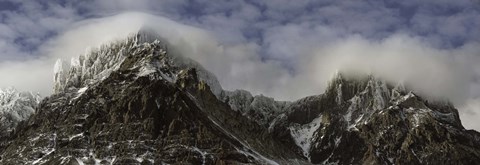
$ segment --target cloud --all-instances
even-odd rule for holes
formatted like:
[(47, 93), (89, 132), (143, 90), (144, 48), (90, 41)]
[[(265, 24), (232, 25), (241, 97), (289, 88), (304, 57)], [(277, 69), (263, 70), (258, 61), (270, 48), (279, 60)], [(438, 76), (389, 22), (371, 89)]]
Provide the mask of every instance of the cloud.
[(458, 108), (462, 110), (460, 112), (459, 110), (460, 116), (460, 117), (465, 128), (470, 129), (474, 129), (478, 131), (480, 127), (480, 122), (478, 122), (478, 119), (480, 115), (479, 106), (480, 108), (480, 98), (474, 98), (467, 100), (465, 104), (460, 105)]
[[(74, 24), (71, 29), (60, 32), (58, 36), (37, 44), (37, 49), (29, 54), (24, 45), (19, 46), (7, 40), (6, 46), (15, 50), (1, 49), (7, 54), (14, 57), (3, 57), (12, 59), (16, 56), (20, 56), (21, 60), (3, 60), (0, 64), (0, 74), (2, 78), (0, 82), (0, 87), (14, 86), (20, 89), (39, 92), (43, 95), (47, 95), (51, 93), (52, 89), (53, 69), (53, 65), (56, 59), (61, 58), (66, 60), (84, 53), (87, 47), (96, 47), (104, 43), (121, 38), (135, 31), (135, 27), (130, 26), (123, 26), (122, 21), (112, 18), (105, 19), (91, 19), (87, 21), (81, 21)], [(136, 26), (141, 26), (137, 22)], [(137, 27), (136, 30), (140, 29)]]
[[(414, 89), (429, 97), (436, 98), (446, 98), (455, 102), (461, 109), (462, 114), (469, 112), (475, 117), (480, 111), (474, 100), (480, 96), (480, 48), (480, 24), (480, 7), (468, 0), (452, 1), (416, 1), (410, 0), (398, 2), (372, 1), (323, 1), (304, 0), (292, 2), (288, 1), (253, 1), (235, 0), (224, 2), (173, 0), (158, 1), (150, 0), (128, 1), (124, 0), (88, 1), (70, 1), (58, 0), (45, 2), (41, 1), (11, 1), (11, 10), (0, 11), (0, 87), (15, 86), (23, 90), (38, 91), (45, 95), (51, 92), (53, 63), (59, 57), (66, 61), (85, 52), (88, 47), (94, 47), (113, 40), (120, 39), (146, 25), (153, 27), (170, 42), (179, 47), (183, 54), (198, 61), (217, 76), (223, 87), (230, 90), (237, 89), (247, 89), (256, 94), (264, 94), (282, 100), (291, 100), (322, 93), (328, 81), (336, 70), (352, 70), (379, 75), (391, 81), (403, 81), (411, 84)], [(472, 120), (467, 119), (467, 126), (480, 130), (480, 126)]]
[(362, 73), (370, 73), (381, 77), (392, 82), (403, 82), (418, 92), (434, 99), (447, 99), (460, 104), (464, 99), (468, 97), (469, 86), (473, 73), (469, 65), (463, 65), (468, 61), (470, 56), (475, 55), (464, 52), (464, 48), (449, 50), (436, 49), (418, 38), (402, 34), (397, 34), (380, 41), (371, 41), (358, 36), (353, 36), (321, 48), (317, 49), (315, 60), (310, 60), (315, 62), (316, 70), (323, 71), (318, 75), (331, 75), (335, 69), (344, 70)]

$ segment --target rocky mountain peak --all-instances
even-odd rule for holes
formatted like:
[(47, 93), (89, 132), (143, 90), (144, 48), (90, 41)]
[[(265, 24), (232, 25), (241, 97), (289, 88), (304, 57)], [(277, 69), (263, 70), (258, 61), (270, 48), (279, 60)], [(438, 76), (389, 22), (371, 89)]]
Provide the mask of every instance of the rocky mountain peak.
[(389, 102), (396, 103), (402, 101), (402, 97), (408, 95), (415, 96), (411, 98), (417, 98), (431, 105), (435, 104), (438, 106), (448, 106), (449, 108), (453, 108), (453, 106), (450, 102), (443, 100), (429, 99), (417, 94), (412, 90), (407, 87), (401, 82), (390, 82), (380, 77), (374, 75), (368, 74), (355, 74), (344, 72), (337, 72), (330, 81), (328, 86), (324, 94), (329, 97), (334, 98), (337, 104), (342, 104), (350, 100), (356, 96), (369, 97), (365, 99), (372, 99), (373, 103), (371, 109), (377, 109), (388, 108)]
[(407, 91), (401, 82), (396, 84), (398, 85), (393, 85), (381, 78), (373, 75), (363, 74), (350, 74), (343, 72), (337, 72), (329, 83), (329, 84), (324, 94), (335, 97), (337, 103), (341, 104), (357, 95), (361, 94), (365, 95), (366, 94), (371, 97), (375, 97), (375, 103), (377, 109), (386, 107), (385, 103), (394, 98), (398, 95), (404, 95)]
[(156, 73), (160, 74), (162, 78), (173, 81), (175, 81), (175, 76), (182, 70), (190, 68), (195, 68), (200, 80), (205, 81), (211, 88), (211, 89), (218, 97), (223, 89), (214, 75), (206, 70), (199, 64), (192, 60), (179, 55), (173, 46), (169, 45), (165, 40), (152, 30), (147, 28), (143, 28), (137, 33), (130, 36), (123, 41), (118, 41), (102, 46), (76, 58), (72, 58), (71, 62), (69, 66), (65, 65), (62, 60), (58, 60), (54, 68), (54, 89), (55, 93), (59, 93), (71, 90), (76, 90), (93, 85), (106, 78), (113, 72), (119, 70), (135, 70), (139, 76)]
[[(401, 163), (403, 160), (392, 159), (397, 156), (384, 153), (396, 153), (400, 146), (412, 137), (405, 139), (405, 135), (415, 136), (417, 142), (427, 146), (436, 147), (437, 142), (430, 139), (435, 137), (455, 134), (464, 129), (459, 118), (458, 111), (449, 103), (427, 100), (409, 90), (402, 85), (393, 85), (377, 77), (369, 75), (351, 77), (343, 73), (339, 73), (334, 76), (324, 94), (304, 98), (289, 104), (285, 109), (283, 113), (276, 117), (271, 124), (270, 132), (286, 139), (290, 138), (300, 148), (304, 156), (314, 163), (340, 162), (349, 163), (364, 161), (369, 158), (379, 162)], [(355, 141), (375, 149), (348, 148), (351, 143)], [(366, 154), (373, 151), (371, 157), (363, 154), (356, 158), (344, 154), (358, 152)], [(395, 144), (392, 148), (385, 148), (383, 139)], [(419, 151), (411, 150), (404, 150), (406, 155), (415, 155)], [(424, 158), (411, 158), (406, 162), (422, 162)], [(434, 126), (436, 130), (441, 128), (443, 132), (431, 131)], [(428, 151), (421, 150), (426, 153), (435, 151)], [(346, 156), (349, 160), (342, 159)], [(334, 156), (339, 154), (344, 156)]]

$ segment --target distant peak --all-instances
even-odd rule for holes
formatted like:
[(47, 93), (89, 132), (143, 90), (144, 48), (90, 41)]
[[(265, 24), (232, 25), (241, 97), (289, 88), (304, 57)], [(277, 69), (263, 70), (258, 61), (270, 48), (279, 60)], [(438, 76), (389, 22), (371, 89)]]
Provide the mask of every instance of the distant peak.
[(364, 93), (369, 93), (372, 95), (376, 95), (380, 96), (385, 100), (389, 100), (390, 98), (402, 95), (408, 92), (402, 82), (390, 82), (383, 78), (372, 74), (366, 74), (347, 72), (337, 71), (329, 82), (329, 84), (325, 92), (325, 94), (334, 98), (337, 104), (341, 104), (359, 94)]

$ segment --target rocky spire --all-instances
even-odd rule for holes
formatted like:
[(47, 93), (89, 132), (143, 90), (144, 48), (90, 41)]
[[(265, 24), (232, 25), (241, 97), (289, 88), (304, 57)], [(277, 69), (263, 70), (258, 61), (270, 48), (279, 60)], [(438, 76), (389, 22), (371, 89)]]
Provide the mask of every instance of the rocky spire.
[(72, 58), (69, 66), (65, 65), (63, 61), (59, 59), (55, 65), (54, 74), (54, 92), (57, 93), (62, 92), (71, 88), (75, 89), (84, 87), (101, 79), (109, 75), (113, 70), (117, 69), (121, 63), (127, 56), (127, 51), (136, 46), (136, 36), (130, 36), (124, 41), (117, 41), (92, 50), (76, 58)]
[[(223, 90), (220, 84), (214, 75), (202, 67), (201, 65), (194, 61), (178, 54), (174, 47), (170, 45), (152, 29), (146, 28), (142, 28), (139, 32), (131, 35), (125, 39), (100, 46), (100, 47), (87, 52), (77, 58), (72, 58), (69, 67), (61, 60), (57, 60), (54, 71), (54, 93), (58, 93), (71, 90), (76, 90), (96, 83), (108, 77), (111, 73), (120, 69), (135, 70), (139, 72), (139, 75), (146, 74), (150, 74), (156, 72), (166, 75), (170, 75), (167, 79), (175, 80), (175, 75), (183, 69), (192, 68), (196, 68), (198, 78), (208, 84), (215, 95), (219, 97)], [(136, 58), (141, 56), (143, 59), (129, 60), (135, 64), (121, 66), (126, 58)], [(158, 57), (155, 59), (147, 59), (147, 58)], [(128, 68), (120, 68), (122, 67), (130, 67)]]

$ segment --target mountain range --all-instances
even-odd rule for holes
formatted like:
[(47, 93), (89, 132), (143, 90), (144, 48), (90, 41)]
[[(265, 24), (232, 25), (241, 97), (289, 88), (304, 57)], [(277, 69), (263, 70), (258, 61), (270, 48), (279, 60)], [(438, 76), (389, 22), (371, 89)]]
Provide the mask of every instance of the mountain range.
[(292, 101), (279, 101), (263, 95), (255, 96), (244, 90), (227, 91), (223, 89), (215, 76), (196, 62), (184, 56), (166, 41), (151, 31), (141, 31), (123, 40), (112, 42), (66, 63), (60, 60), (54, 65), (54, 94), (41, 99), (38, 95), (17, 91), (12, 88), (0, 91), (0, 143), (0, 164), (295, 164), (477, 164), (480, 160), (480, 132), (463, 128), (457, 109), (449, 102), (428, 100), (401, 84), (393, 84), (373, 75), (352, 75), (340, 72), (333, 77), (324, 93)]

